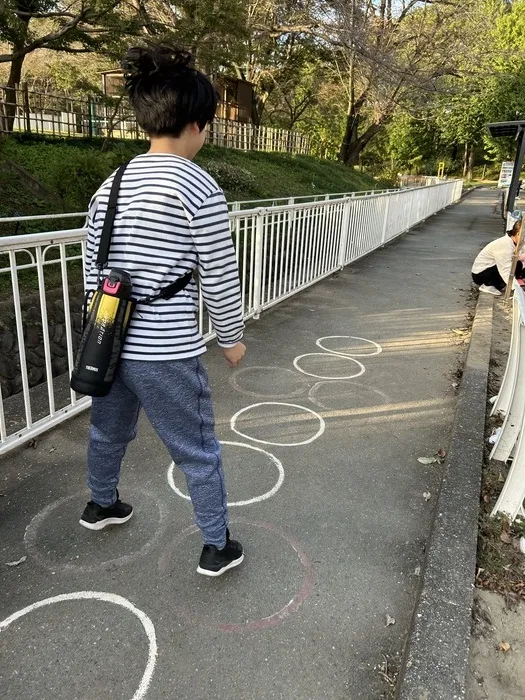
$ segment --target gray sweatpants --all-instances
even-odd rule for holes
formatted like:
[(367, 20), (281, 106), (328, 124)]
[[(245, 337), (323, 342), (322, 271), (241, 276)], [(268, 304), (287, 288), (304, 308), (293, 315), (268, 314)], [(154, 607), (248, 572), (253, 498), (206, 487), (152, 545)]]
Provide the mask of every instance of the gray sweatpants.
[(207, 374), (199, 358), (163, 362), (122, 360), (109, 396), (93, 399), (88, 456), (88, 485), (92, 493), (92, 500), (102, 506), (110, 506), (115, 502), (121, 464), (128, 443), (135, 437), (139, 412), (142, 407), (155, 430), (169, 451), (174, 462), (185, 474), (197, 524), (202, 531), (204, 542), (222, 548), (226, 542), (227, 515), (226, 492), (220, 446), (214, 431), (214, 419)]

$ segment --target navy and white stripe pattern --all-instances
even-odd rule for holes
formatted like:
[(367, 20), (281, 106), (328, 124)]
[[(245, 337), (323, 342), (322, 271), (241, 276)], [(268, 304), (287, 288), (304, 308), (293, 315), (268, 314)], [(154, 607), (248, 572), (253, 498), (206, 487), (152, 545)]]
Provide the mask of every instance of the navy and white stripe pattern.
[[(227, 207), (223, 192), (209, 175), (189, 160), (169, 154), (144, 154), (133, 159), (127, 167), (121, 184), (106, 273), (112, 267), (125, 269), (132, 277), (134, 297), (139, 298), (153, 295), (191, 270), (197, 270), (203, 298), (221, 346), (228, 347), (235, 345), (242, 337), (244, 327), (238, 269), (229, 227)], [(156, 361), (190, 358), (205, 353), (205, 345), (197, 325), (198, 291), (193, 280), (184, 290), (168, 300), (159, 299), (149, 305), (138, 304), (131, 322), (122, 355), (122, 359)], [(85, 270), (87, 290), (95, 290), (97, 283), (96, 255), (112, 182), (113, 174), (100, 188), (91, 201), (89, 212)]]

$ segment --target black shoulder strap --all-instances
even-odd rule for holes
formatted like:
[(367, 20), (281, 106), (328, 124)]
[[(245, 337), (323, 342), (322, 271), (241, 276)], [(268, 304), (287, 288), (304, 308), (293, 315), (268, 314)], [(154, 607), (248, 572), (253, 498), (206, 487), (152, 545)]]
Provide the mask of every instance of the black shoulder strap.
[(118, 199), (118, 195), (123, 175), (128, 163), (124, 163), (116, 172), (112, 184), (109, 197), (107, 209), (100, 238), (99, 247), (97, 257), (97, 266), (99, 270), (103, 269), (107, 263), (109, 254), (109, 250), (116, 212)]
[(158, 299), (169, 299), (185, 288), (190, 282), (193, 276), (193, 271), (189, 271), (174, 282), (162, 288), (156, 295), (152, 295), (138, 300), (138, 303), (149, 304)]
[[(119, 190), (123, 175), (128, 163), (124, 163), (116, 172), (112, 184), (108, 201), (107, 209), (101, 233), (97, 258), (97, 266), (100, 271), (107, 265), (111, 239), (117, 207)], [(139, 300), (139, 303), (149, 304), (158, 299), (169, 299), (182, 290), (192, 281), (193, 271), (190, 271), (174, 282), (164, 287), (155, 295), (149, 296)]]

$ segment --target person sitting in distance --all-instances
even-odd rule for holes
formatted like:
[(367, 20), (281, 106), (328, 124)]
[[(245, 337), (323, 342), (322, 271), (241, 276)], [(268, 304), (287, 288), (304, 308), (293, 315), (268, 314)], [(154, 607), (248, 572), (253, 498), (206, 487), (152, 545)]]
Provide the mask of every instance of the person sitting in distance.
[[(479, 285), (480, 292), (488, 293), (496, 296), (501, 295), (507, 284), (511, 271), (516, 246), (519, 242), (521, 226), (521, 216), (505, 235), (494, 240), (484, 247), (475, 259), (472, 269), (472, 278), (475, 284)], [(525, 259), (525, 255), (521, 254), (519, 258), (515, 273), (516, 278), (521, 278), (523, 274), (523, 263)]]

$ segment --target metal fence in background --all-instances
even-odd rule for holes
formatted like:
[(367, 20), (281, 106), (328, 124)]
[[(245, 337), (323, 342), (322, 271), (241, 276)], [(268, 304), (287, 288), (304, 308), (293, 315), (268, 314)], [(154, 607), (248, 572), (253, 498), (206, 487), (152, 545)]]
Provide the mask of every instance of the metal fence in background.
[[(74, 350), (80, 334), (83, 280), (82, 261), (86, 233), (84, 229), (68, 230), (0, 238), (0, 291), (4, 300), (0, 304), (0, 343), (18, 372), (9, 380), (12, 396), (0, 395), (0, 455), (24, 443), (88, 407), (91, 399), (79, 396), (69, 389), (69, 374), (73, 365)], [(245, 319), (257, 318), (261, 313), (390, 241), (433, 214), (460, 199), (463, 181), (448, 181), (430, 187), (283, 205), (230, 212), (230, 225), (239, 265)], [(201, 299), (199, 305), (200, 328), (207, 341), (214, 336)], [(2, 318), (14, 319), (12, 330), (2, 327)]]
[[(65, 138), (84, 137), (108, 137), (118, 139), (145, 139), (146, 135), (141, 129), (127, 100), (116, 98), (80, 98), (34, 91), (23, 85), (12, 90), (0, 85), (0, 132), (5, 133), (15, 132)], [(234, 121), (217, 117), (206, 129), (206, 143), (213, 145), (235, 149), (298, 154), (310, 154), (310, 137), (298, 132)]]
[(398, 182), (400, 187), (410, 187), (429, 186), (441, 182), (446, 178), (441, 178), (437, 176), (415, 175), (399, 175)]

